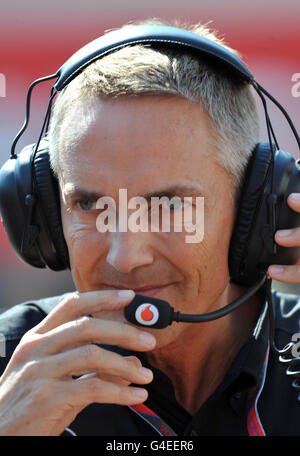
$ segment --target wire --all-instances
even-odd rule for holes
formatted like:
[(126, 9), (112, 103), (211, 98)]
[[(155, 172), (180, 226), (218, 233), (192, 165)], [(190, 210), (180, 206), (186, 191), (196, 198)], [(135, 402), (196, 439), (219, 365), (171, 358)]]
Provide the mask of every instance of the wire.
[(52, 94), (50, 97), (47, 108), (43, 123), (38, 140), (34, 147), (34, 150), (31, 161), (31, 169), (32, 167), (31, 176), (31, 194), (33, 194), (33, 181), (34, 171), (33, 173), (34, 163), (35, 157), (41, 140), (46, 126), (49, 122), (50, 113), (53, 99), (56, 95), (56, 92), (52, 92)]
[(258, 83), (255, 81), (252, 82), (253, 87), (257, 90), (257, 88), (265, 94), (279, 109), (283, 114), (287, 121), (293, 133), (295, 138), (298, 145), (298, 146), (300, 152), (300, 138), (296, 129), (288, 113), (287, 112), (279, 102), (265, 89)]
[(270, 149), (272, 156), (272, 165), (271, 174), (272, 172), (271, 179), (271, 193), (273, 193), (275, 186), (275, 158), (274, 149), (272, 141), (272, 135), (277, 149), (278, 151), (279, 147), (278, 143), (274, 134), (274, 132), (268, 112), (267, 105), (266, 101), (263, 95), (260, 91), (259, 89), (254, 86), (263, 104), (265, 116), (266, 124), (267, 131), (270, 148)]
[(17, 154), (15, 152), (15, 148), (18, 141), (26, 129), (28, 125), (30, 116), (30, 108), (31, 96), (33, 88), (38, 84), (45, 81), (59, 77), (56, 75), (58, 74), (54, 74), (41, 78), (40, 78), (34, 81), (30, 86), (27, 93), (26, 102), (25, 119), (23, 124), (21, 128), (15, 137), (12, 144), (11, 149), (10, 158), (17, 158)]
[(265, 282), (267, 278), (267, 274), (265, 272), (259, 279), (238, 298), (234, 301), (220, 309), (209, 313), (197, 315), (183, 314), (179, 312), (175, 312), (173, 317), (173, 321), (182, 322), (205, 322), (217, 319), (223, 317), (231, 312), (236, 309), (252, 296), (262, 287)]
[[(48, 118), (45, 128), (45, 134), (46, 136), (49, 128), (50, 115), (50, 111), (48, 117)], [(52, 97), (55, 90), (54, 86), (53, 88), (52, 86), (50, 94), (50, 99), (53, 100), (53, 98)], [(52, 102), (51, 105), (52, 107)]]

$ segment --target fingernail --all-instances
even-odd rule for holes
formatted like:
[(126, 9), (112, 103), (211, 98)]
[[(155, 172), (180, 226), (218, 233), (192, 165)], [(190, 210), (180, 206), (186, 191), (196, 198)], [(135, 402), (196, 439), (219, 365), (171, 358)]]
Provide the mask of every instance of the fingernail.
[(290, 194), (288, 198), (290, 198), (297, 202), (299, 202), (300, 200), (300, 193), (294, 193)]
[(132, 290), (121, 290), (118, 292), (118, 296), (122, 299), (128, 299), (132, 297), (133, 299), (134, 295), (134, 291)]
[(140, 334), (140, 338), (141, 342), (145, 345), (150, 346), (154, 345), (155, 341), (155, 338), (150, 334), (145, 332), (141, 332)]
[(145, 378), (148, 379), (152, 378), (152, 371), (149, 369), (142, 367), (140, 367), (139, 370), (140, 374)]
[(133, 389), (133, 393), (134, 397), (136, 397), (138, 399), (142, 399), (146, 398), (147, 394), (147, 391), (143, 389)]
[(292, 231), (293, 230), (288, 229), (286, 230), (281, 230), (276, 233), (277, 235), (278, 236), (284, 238), (282, 237), (287, 237), (291, 235)]
[(272, 266), (269, 268), (269, 272), (271, 275), (278, 276), (283, 273), (284, 269), (283, 267), (279, 266)]

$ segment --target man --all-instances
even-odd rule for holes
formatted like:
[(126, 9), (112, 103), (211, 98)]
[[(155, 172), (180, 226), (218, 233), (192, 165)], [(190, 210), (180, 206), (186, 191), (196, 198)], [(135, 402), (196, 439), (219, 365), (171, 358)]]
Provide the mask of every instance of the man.
[[(298, 433), (296, 395), (276, 356), (268, 351), (268, 326), (264, 296), (257, 294), (231, 314), (212, 322), (197, 324), (174, 324), (163, 330), (145, 330), (125, 322), (123, 310), (137, 293), (162, 298), (184, 313), (206, 313), (221, 308), (241, 295), (244, 288), (230, 281), (228, 266), (228, 250), (235, 218), (236, 205), (243, 174), (254, 146), (258, 141), (258, 119), (254, 99), (249, 87), (219, 75), (209, 63), (175, 50), (163, 50), (136, 45), (119, 50), (91, 64), (59, 95), (52, 114), (49, 138), (51, 164), (59, 183), (62, 222), (77, 292), (17, 306), (0, 316), (0, 332), (6, 335), (8, 358), (2, 360), (0, 387), (0, 435), (59, 435), (64, 432), (81, 435), (153, 435), (157, 433), (185, 435), (232, 435)], [(185, 232), (134, 232), (108, 231), (102, 234), (96, 228), (99, 197), (109, 196), (118, 202), (119, 189), (127, 189), (129, 198), (139, 195), (149, 199), (154, 196), (205, 197), (205, 235), (201, 243), (185, 243)], [(275, 295), (282, 312), (288, 308), (292, 316), (284, 327), (280, 318), (278, 334), (283, 345), (299, 330), (297, 297)], [(290, 283), (300, 282), (298, 266), (274, 267), (269, 268), (270, 277)], [(300, 245), (299, 228), (276, 234), (276, 242), (288, 246)], [(196, 26), (191, 30), (219, 43), (218, 39), (204, 26)], [(290, 208), (300, 212), (299, 194), (289, 197)], [(173, 216), (183, 209), (172, 207)]]

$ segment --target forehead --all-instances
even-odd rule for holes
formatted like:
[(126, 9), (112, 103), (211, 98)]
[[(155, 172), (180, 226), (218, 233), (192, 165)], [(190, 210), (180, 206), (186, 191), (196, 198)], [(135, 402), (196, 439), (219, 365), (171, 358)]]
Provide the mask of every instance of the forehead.
[(214, 163), (214, 140), (211, 121), (207, 113), (198, 105), (183, 98), (167, 95), (144, 95), (136, 97), (124, 97), (106, 99), (94, 98), (77, 102), (65, 118), (61, 129), (60, 148), (60, 165), (63, 183), (79, 186), (85, 183), (85, 188), (99, 186), (107, 193), (112, 192), (115, 186), (131, 188), (133, 192), (148, 191), (148, 187), (169, 179), (193, 182), (199, 180), (199, 174), (207, 174)]

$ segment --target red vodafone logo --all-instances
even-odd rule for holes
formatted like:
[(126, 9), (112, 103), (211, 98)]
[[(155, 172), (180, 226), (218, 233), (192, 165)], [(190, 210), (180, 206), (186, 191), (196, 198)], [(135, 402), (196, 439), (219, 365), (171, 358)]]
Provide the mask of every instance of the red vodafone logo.
[(143, 303), (136, 309), (135, 316), (136, 319), (140, 324), (148, 326), (154, 325), (158, 320), (159, 316), (158, 308), (154, 305), (149, 303)]

